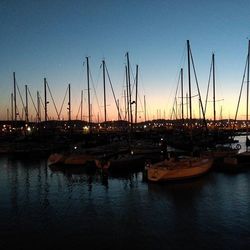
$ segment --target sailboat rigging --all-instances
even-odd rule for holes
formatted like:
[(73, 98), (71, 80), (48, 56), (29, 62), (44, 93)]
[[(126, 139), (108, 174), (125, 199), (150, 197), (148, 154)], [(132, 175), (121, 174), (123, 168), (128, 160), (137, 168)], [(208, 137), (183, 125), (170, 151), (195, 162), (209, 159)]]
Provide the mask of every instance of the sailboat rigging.
[(246, 145), (247, 147), (250, 146), (249, 131), (249, 71), (250, 65), (249, 67), (250, 59), (250, 40), (248, 40), (248, 50), (246, 62), (243, 76), (242, 80), (242, 84), (241, 85), (239, 97), (237, 105), (235, 117), (234, 124), (236, 123), (239, 107), (242, 94), (244, 82), (245, 82), (245, 77), (247, 74), (246, 87), (246, 124)]
[(212, 78), (213, 86), (212, 84), (213, 90), (212, 88), (213, 96), (213, 124), (215, 127), (216, 117), (216, 106), (215, 101), (216, 103), (215, 92), (216, 94), (215, 89), (215, 85), (216, 81), (215, 76), (215, 56), (213, 52), (212, 54), (212, 59), (210, 68), (208, 84), (206, 96), (205, 107), (205, 113), (207, 110), (208, 96), (210, 84), (211, 76), (212, 74)]
[[(188, 75), (187, 79), (188, 81), (188, 91), (186, 97), (187, 112), (188, 126), (185, 126), (184, 121), (184, 107), (183, 109), (184, 104), (183, 99), (184, 101), (183, 92), (183, 70), (181, 70), (179, 78), (181, 81), (181, 107), (182, 105), (181, 112), (181, 120), (182, 124), (181, 129), (176, 131), (176, 135), (174, 139), (171, 143), (173, 147), (184, 149), (188, 150), (192, 152), (196, 146), (204, 146), (205, 141), (201, 141), (201, 137), (207, 140), (206, 135), (208, 134), (207, 121), (206, 123), (205, 112), (203, 106), (202, 100), (196, 72), (193, 58), (190, 46), (189, 40), (187, 40), (187, 53), (188, 67), (187, 71)], [(192, 99), (197, 96), (198, 98), (200, 111), (202, 115), (202, 127), (194, 125), (193, 112), (193, 106)], [(198, 93), (196, 95), (192, 95), (191, 69), (192, 67), (196, 85), (196, 89)], [(174, 111), (177, 118), (177, 108), (176, 107)], [(204, 137), (204, 132), (206, 133)], [(196, 127), (194, 130), (194, 126)], [(177, 90), (176, 93), (177, 96)], [(204, 130), (205, 127), (205, 131)]]
[[(185, 179), (195, 177), (204, 174), (209, 171), (212, 166), (213, 159), (206, 157), (194, 157), (192, 154), (191, 156), (171, 157), (159, 162), (153, 164), (149, 163), (146, 167), (147, 175), (148, 180), (154, 182), (174, 180)], [(191, 53), (189, 40), (187, 40), (188, 64), (188, 75), (189, 97), (189, 116), (190, 136), (189, 147), (193, 147), (193, 134), (192, 105), (191, 84), (190, 65), (191, 61), (193, 62)], [(204, 116), (204, 112), (200, 96), (200, 93), (198, 89), (200, 105)], [(197, 82), (197, 76), (196, 78), (196, 84)]]

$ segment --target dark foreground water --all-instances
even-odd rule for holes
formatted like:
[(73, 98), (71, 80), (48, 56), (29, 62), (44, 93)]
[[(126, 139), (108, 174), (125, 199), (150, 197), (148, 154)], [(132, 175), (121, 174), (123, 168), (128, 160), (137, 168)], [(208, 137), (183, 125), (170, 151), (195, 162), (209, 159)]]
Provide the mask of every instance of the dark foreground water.
[(0, 160), (0, 249), (142, 249), (250, 249), (250, 169), (233, 174), (212, 171), (205, 176), (193, 180), (179, 183), (161, 184), (148, 183), (143, 180), (142, 173), (134, 173), (124, 176), (109, 176), (104, 177), (97, 173), (89, 175), (85, 173), (68, 171), (69, 172), (52, 171), (46, 164), (46, 160), (11, 160), (3, 156)]

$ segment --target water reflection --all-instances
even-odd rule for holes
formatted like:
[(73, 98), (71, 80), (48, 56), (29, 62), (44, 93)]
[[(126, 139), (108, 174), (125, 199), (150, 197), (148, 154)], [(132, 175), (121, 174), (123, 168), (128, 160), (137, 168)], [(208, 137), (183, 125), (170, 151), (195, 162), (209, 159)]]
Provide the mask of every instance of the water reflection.
[(128, 249), (132, 246), (141, 249), (182, 249), (184, 244), (187, 248), (212, 249), (245, 249), (250, 243), (250, 223), (248, 219), (250, 215), (250, 188), (250, 171), (242, 172), (236, 175), (213, 171), (205, 176), (188, 181), (158, 184), (144, 181), (142, 172), (113, 173), (87, 172), (82, 169), (54, 169), (47, 167), (46, 159), (28, 161), (8, 160), (8, 158), (0, 158), (0, 244), (8, 249), (17, 244), (24, 249), (49, 249), (53, 248), (57, 249), (66, 247), (70, 249), (83, 248), (89, 245), (93, 249)]

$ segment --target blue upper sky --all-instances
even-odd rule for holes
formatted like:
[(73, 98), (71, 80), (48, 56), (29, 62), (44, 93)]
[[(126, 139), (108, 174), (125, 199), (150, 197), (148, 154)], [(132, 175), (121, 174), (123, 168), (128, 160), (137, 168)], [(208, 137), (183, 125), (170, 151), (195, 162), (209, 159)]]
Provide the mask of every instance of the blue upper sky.
[[(69, 1), (63, 0), (45, 1), (33, 0), (0, 0), (0, 29), (1, 33), (0, 46), (0, 118), (6, 118), (6, 109), (10, 107), (10, 96), (13, 86), (12, 72), (16, 71), (16, 77), (20, 90), (24, 95), (24, 84), (28, 85), (33, 95), (39, 90), (43, 97), (43, 78), (46, 77), (59, 109), (66, 91), (67, 84), (71, 83), (73, 103), (73, 117), (75, 117), (80, 103), (80, 91), (83, 90), (86, 98), (86, 70), (83, 64), (87, 55), (90, 59), (90, 66), (93, 86), (91, 88), (94, 117), (103, 117), (102, 79), (100, 69), (101, 60), (105, 58), (117, 98), (123, 104), (125, 53), (129, 52), (133, 74), (135, 74), (135, 65), (139, 64), (139, 84), (140, 106), (138, 110), (142, 111), (143, 96), (146, 96), (149, 117), (169, 117), (172, 106), (180, 68), (184, 67), (184, 79), (186, 79), (186, 39), (190, 40), (192, 52), (194, 58), (197, 75), (203, 98), (205, 97), (212, 52), (215, 52), (217, 85), (217, 99), (225, 99), (217, 103), (217, 114), (221, 113), (225, 118), (234, 117), (247, 53), (247, 44), (250, 33), (249, 25), (250, 21), (250, 2), (246, 0), (188, 0), (184, 1), (178, 0), (109, 0), (103, 1), (93, 0), (89, 1), (81, 0)], [(114, 105), (110, 89), (108, 89), (108, 117), (113, 120), (115, 112)], [(49, 116), (54, 117), (53, 105), (49, 104)], [(21, 104), (19, 96), (18, 100), (21, 110)], [(197, 110), (193, 113), (198, 116)], [(85, 113), (87, 115), (85, 102)], [(242, 107), (242, 117), (244, 112)]]

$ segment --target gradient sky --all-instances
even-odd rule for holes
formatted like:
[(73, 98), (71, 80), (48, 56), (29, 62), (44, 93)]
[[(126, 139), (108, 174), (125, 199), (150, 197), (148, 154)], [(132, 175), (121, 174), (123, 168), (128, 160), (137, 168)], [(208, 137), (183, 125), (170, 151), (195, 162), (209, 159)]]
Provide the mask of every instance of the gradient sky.
[[(10, 106), (10, 97), (13, 87), (13, 78), (12, 74), (15, 70), (18, 85), (24, 98), (24, 84), (28, 85), (34, 99), (37, 90), (43, 97), (43, 78), (46, 77), (59, 110), (68, 84), (71, 83), (72, 95), (72, 118), (75, 118), (80, 102), (80, 93), (83, 89), (85, 98), (87, 93), (86, 68), (83, 64), (85, 57), (89, 56), (92, 79), (91, 84), (91, 90), (93, 110), (93, 119), (97, 119), (97, 113), (103, 120), (103, 106), (102, 77), (100, 69), (101, 60), (105, 58), (116, 96), (123, 103), (122, 97), (125, 81), (125, 53), (129, 52), (132, 70), (135, 75), (135, 65), (139, 64), (139, 111), (143, 111), (143, 96), (146, 95), (148, 114), (149, 118), (164, 117), (169, 118), (173, 104), (180, 68), (184, 68), (184, 79), (187, 80), (187, 69), (186, 40), (189, 38), (203, 100), (205, 98), (212, 52), (215, 52), (217, 85), (216, 90), (217, 100), (224, 100), (216, 103), (218, 118), (221, 110), (224, 118), (234, 117), (247, 54), (247, 45), (250, 34), (250, 2), (246, 0), (164, 0), (108, 0), (104, 1), (66, 0), (43, 1), (35, 0), (0, 0), (0, 29), (1, 33), (0, 46), (0, 117), (6, 120), (6, 111)], [(107, 106), (108, 119), (117, 119), (115, 107), (110, 88), (107, 86), (108, 98)], [(56, 118), (51, 100), (49, 106), (49, 116)], [(244, 102), (238, 118), (244, 118)], [(208, 108), (208, 117), (211, 117), (211, 108)], [(66, 119), (66, 104), (63, 110)], [(194, 116), (199, 116), (196, 108)], [(16, 97), (21, 108), (20, 98)], [(85, 101), (84, 114), (87, 114)], [(210, 101), (213, 94), (210, 90)], [(194, 88), (194, 95), (198, 92)]]

